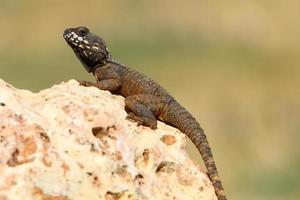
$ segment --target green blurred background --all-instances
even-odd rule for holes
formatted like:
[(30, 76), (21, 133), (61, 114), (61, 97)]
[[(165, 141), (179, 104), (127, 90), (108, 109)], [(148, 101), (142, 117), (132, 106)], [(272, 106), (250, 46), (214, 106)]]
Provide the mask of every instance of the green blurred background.
[[(229, 200), (259, 200), (263, 199), (286, 200), (300, 199), (300, 150), (299, 146), (300, 136), (300, 46), (300, 0), (276, 1), (267, 0), (245, 1), (226, 1), (180, 0), (166, 1), (160, 0), (144, 1), (132, 0), (128, 1), (114, 0), (110, 1), (38, 0), (0, 0), (0, 77), (16, 87), (37, 91), (70, 79), (93, 80), (91, 75), (87, 74), (62, 37), (63, 30), (68, 27), (84, 25), (105, 38), (114, 57), (126, 64), (150, 76), (164, 86), (201, 122), (207, 133)], [(189, 145), (191, 156), (198, 161), (202, 162), (193, 145)]]

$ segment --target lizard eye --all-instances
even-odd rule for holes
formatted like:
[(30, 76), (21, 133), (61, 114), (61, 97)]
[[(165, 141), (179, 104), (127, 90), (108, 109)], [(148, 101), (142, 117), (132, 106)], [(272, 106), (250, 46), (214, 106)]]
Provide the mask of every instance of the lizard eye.
[(89, 32), (89, 30), (85, 27), (80, 27), (78, 31), (79, 35), (82, 36), (86, 36)]

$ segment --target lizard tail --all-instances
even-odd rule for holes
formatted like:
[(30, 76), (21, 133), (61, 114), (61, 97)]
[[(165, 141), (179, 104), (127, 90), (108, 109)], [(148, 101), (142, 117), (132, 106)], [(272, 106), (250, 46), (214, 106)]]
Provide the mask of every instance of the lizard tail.
[(224, 191), (216, 166), (209, 144), (203, 129), (198, 125), (197, 129), (187, 128), (188, 131), (186, 133), (188, 136), (196, 146), (200, 153), (203, 159), (208, 172), (207, 173), (214, 187), (218, 200), (225, 200), (227, 199), (225, 195)]
[(163, 115), (164, 121), (165, 121), (176, 127), (188, 136), (192, 141), (195, 145), (199, 151), (204, 161), (205, 165), (207, 169), (207, 173), (213, 185), (218, 200), (227, 200), (224, 191), (220, 178), (218, 174), (215, 162), (208, 141), (204, 132), (200, 125), (190, 113), (177, 102), (173, 102), (167, 107), (170, 108)]

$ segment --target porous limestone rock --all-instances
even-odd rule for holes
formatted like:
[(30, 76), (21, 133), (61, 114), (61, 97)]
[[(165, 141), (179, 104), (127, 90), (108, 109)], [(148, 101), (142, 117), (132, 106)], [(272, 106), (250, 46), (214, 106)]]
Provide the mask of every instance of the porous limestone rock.
[(139, 126), (134, 122), (125, 119), (124, 98), (92, 87), (88, 88), (80, 86), (77, 81), (73, 80), (36, 93), (25, 90), (16, 89), (0, 79), (0, 200), (96, 200), (100, 199), (109, 200), (157, 200), (162, 199), (183, 200), (187, 199), (204, 200), (217, 200), (212, 185), (205, 173), (187, 155), (185, 151), (186, 141), (185, 135), (174, 128), (159, 122), (156, 131), (147, 127)]

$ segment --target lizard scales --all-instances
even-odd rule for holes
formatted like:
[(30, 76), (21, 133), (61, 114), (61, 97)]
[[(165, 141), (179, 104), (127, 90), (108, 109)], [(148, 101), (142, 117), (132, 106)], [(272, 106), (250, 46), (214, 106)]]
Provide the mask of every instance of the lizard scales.
[(227, 200), (220, 180), (212, 153), (205, 134), (200, 125), (190, 113), (184, 108), (162, 87), (157, 83), (148, 77), (127, 66), (121, 64), (113, 59), (107, 48), (104, 40), (100, 37), (92, 33), (85, 27), (79, 27), (66, 29), (64, 33), (64, 38), (75, 53), (87, 71), (93, 74), (98, 82), (94, 83), (87, 81), (80, 81), (81, 85), (88, 86), (94, 86), (100, 89), (107, 90), (125, 96), (125, 107), (128, 113), (128, 117), (135, 120), (140, 124), (151, 127), (154, 130), (157, 126), (157, 119), (172, 125), (187, 135), (195, 145), (199, 151), (203, 159), (208, 172), (207, 173), (214, 187), (218, 200)]

